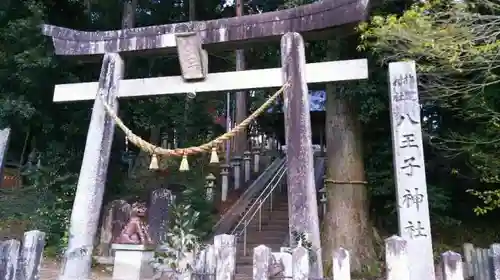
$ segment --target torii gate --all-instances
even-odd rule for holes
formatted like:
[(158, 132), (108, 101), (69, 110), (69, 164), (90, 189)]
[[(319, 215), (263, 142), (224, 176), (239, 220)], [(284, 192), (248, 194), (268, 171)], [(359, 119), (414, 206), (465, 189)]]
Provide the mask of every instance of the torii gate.
[[(228, 91), (263, 88), (280, 87), (287, 81), (291, 81), (290, 86), (285, 89), (285, 116), (287, 152), (287, 175), (289, 204), (290, 232), (294, 231), (307, 233), (317, 255), (315, 264), (311, 267), (314, 278), (322, 278), (321, 250), (314, 172), (307, 84), (349, 80), (366, 79), (368, 75), (366, 59), (306, 64), (303, 38), (297, 32), (319, 38), (334, 27), (347, 26), (366, 19), (368, 0), (340, 0), (336, 1), (322, 1), (285, 10), (254, 15), (198, 22), (162, 25), (111, 31), (87, 32), (47, 25), (43, 25), (43, 35), (51, 36), (56, 54), (89, 58), (104, 55), (99, 82), (55, 85), (53, 102), (94, 100), (94, 104), (74, 203), (71, 216), (68, 248), (65, 255), (60, 280), (88, 279), (90, 272), (94, 237), (97, 230), (114, 130), (114, 122), (106, 113), (101, 97), (116, 111), (118, 106), (117, 97), (135, 97), (193, 92)], [(277, 68), (208, 74), (203, 81), (188, 83), (180, 77), (166, 77), (123, 80), (124, 63), (120, 54), (140, 55), (143, 51), (162, 53), (176, 50), (176, 33), (196, 31), (201, 37), (203, 46), (209, 50), (215, 48), (241, 48), (255, 42), (275, 39), (281, 37), (281, 69)]]

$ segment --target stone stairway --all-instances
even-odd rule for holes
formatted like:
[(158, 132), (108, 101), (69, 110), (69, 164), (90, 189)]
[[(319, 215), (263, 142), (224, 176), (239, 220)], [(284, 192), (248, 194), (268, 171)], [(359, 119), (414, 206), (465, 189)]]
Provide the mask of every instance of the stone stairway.
[(253, 263), (253, 249), (258, 246), (263, 244), (271, 248), (273, 252), (278, 252), (283, 245), (285, 238), (288, 234), (289, 227), (288, 212), (288, 203), (286, 193), (273, 198), (273, 204), (272, 211), (270, 211), (270, 203), (263, 205), (261, 215), (261, 229), (259, 232), (259, 214), (257, 213), (247, 226), (246, 243), (246, 256), (244, 250), (244, 237), (242, 233), (238, 238), (236, 264), (236, 280), (248, 280), (252, 279)]
[(233, 171), (231, 169), (228, 177), (229, 187), (227, 199), (225, 202), (219, 201), (216, 206), (219, 216), (221, 216), (233, 206), (237, 202), (240, 197), (245, 191), (254, 181), (260, 175), (261, 175), (272, 162), (273, 159), (268, 156), (261, 156), (259, 172), (255, 174), (252, 170), (251, 178), (248, 182), (244, 182), (244, 167), (242, 163), (241, 170), (241, 182), (240, 189), (236, 190), (234, 188), (234, 180), (235, 180)]

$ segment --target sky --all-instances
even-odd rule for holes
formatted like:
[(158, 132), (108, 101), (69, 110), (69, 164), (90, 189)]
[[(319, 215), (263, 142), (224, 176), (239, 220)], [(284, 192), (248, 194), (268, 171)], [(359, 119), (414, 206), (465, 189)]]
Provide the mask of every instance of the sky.
[[(324, 91), (309, 91), (309, 97), (310, 111), (314, 112), (319, 111), (325, 111), (325, 98), (326, 92)], [(272, 112), (272, 108), (271, 107), (268, 111), (268, 112)]]

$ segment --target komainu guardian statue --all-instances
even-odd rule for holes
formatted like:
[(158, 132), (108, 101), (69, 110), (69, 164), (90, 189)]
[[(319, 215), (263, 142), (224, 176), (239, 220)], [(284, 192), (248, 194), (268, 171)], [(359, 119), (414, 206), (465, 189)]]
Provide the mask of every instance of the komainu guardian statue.
[(114, 243), (123, 244), (138, 244), (147, 245), (152, 244), (152, 240), (148, 232), (148, 227), (145, 220), (147, 209), (145, 203), (135, 202), (132, 206), (131, 214), (130, 219), (121, 232), (121, 233), (116, 239)]

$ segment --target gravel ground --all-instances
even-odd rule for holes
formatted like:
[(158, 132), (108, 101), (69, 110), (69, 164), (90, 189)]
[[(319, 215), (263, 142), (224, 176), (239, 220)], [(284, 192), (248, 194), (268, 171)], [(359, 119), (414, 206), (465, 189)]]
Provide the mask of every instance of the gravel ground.
[[(42, 264), (41, 270), (40, 273), (40, 280), (57, 280), (58, 276), (59, 276), (60, 266), (58, 262), (54, 260), (46, 259), (45, 259)], [(91, 279), (94, 280), (110, 280), (112, 279), (111, 274), (101, 269), (96, 268), (92, 273)]]

